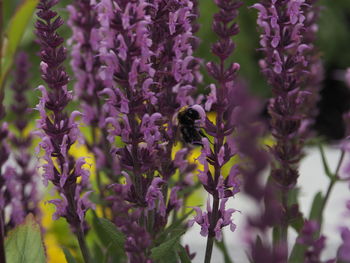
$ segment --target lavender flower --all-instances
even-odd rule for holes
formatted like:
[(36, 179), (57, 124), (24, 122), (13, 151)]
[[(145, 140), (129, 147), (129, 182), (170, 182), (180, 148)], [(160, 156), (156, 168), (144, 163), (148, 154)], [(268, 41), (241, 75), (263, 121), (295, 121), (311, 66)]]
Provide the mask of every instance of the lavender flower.
[[(0, 205), (1, 211), (5, 211), (4, 210), (6, 203), (4, 194), (5, 188), (5, 179), (3, 173), (3, 167), (9, 157), (9, 147), (7, 143), (6, 144), (6, 139), (8, 135), (8, 127), (7, 123), (3, 123), (0, 128), (0, 170), (1, 174), (0, 179)], [(1, 215), (2, 217), (5, 215)], [(4, 220), (4, 218), (1, 219)], [(5, 225), (1, 226), (4, 227), (4, 226)]]
[[(74, 144), (78, 137), (79, 131), (75, 118), (81, 114), (78, 112), (74, 112), (69, 116), (64, 110), (67, 104), (71, 101), (72, 95), (67, 89), (69, 78), (62, 64), (66, 57), (66, 49), (62, 46), (63, 38), (58, 35), (56, 31), (64, 22), (57, 13), (51, 9), (59, 1), (55, 0), (41, 0), (38, 6), (38, 10), (37, 14), (39, 18), (36, 23), (36, 33), (41, 47), (40, 56), (42, 61), (40, 65), (43, 79), (48, 84), (48, 89), (41, 85), (38, 89), (43, 93), (37, 108), (40, 112), (41, 118), (38, 122), (38, 127), (42, 130), (38, 133), (42, 139), (40, 146), (45, 152), (44, 159), (46, 163), (43, 165), (44, 173), (44, 181), (46, 184), (51, 181), (63, 199), (51, 200), (50, 202), (56, 205), (56, 212), (53, 218), (64, 217), (78, 237), (79, 242), (85, 261), (89, 263), (89, 256), (84, 239), (84, 231), (86, 230), (85, 213), (92, 205), (87, 198), (89, 193), (81, 194), (88, 186), (89, 178), (88, 180), (89, 173), (83, 167), (85, 162), (82, 158), (75, 161), (73, 157), (69, 154), (70, 147)], [(78, 185), (77, 179), (81, 177), (81, 181)]]
[[(1, 225), (0, 223), (2, 239), (4, 233), (12, 229), (17, 225), (22, 222), (25, 215), (23, 209), (21, 202), (21, 196), (20, 182), (18, 181), (17, 174), (14, 168), (10, 165), (7, 162), (10, 156), (10, 147), (7, 141), (9, 136), (8, 125), (5, 121), (0, 128), (0, 148), (1, 152), (0, 157), (0, 208), (2, 212), (0, 215), (1, 219)], [(5, 210), (7, 211), (5, 215)]]
[(20, 203), (22, 217), (18, 217), (21, 223), (24, 219), (24, 215), (31, 213), (38, 216), (40, 213), (38, 206), (39, 198), (37, 191), (37, 185), (36, 181), (37, 174), (34, 162), (31, 156), (32, 156), (29, 149), (33, 139), (31, 134), (25, 136), (25, 130), (28, 126), (28, 119), (26, 116), (28, 113), (29, 105), (24, 93), (30, 88), (28, 81), (28, 74), (29, 64), (27, 55), (23, 52), (18, 54), (16, 61), (16, 70), (14, 76), (15, 80), (11, 87), (14, 91), (14, 102), (11, 107), (12, 110), (15, 114), (14, 124), (17, 129), (18, 135), (12, 135), (10, 138), (14, 152), (14, 157), (18, 168), (15, 172), (18, 185), (20, 188), (18, 198), (20, 197), (19, 203)]
[[(123, 200), (117, 200), (118, 208), (127, 211), (132, 207), (128, 214), (135, 216), (135, 221), (120, 223), (118, 213), (113, 211), (114, 221), (126, 235), (128, 241), (124, 248), (135, 263), (149, 259), (150, 239), (156, 238), (158, 233), (166, 226), (169, 214), (179, 208), (181, 201), (177, 193), (186, 185), (185, 179), (195, 166), (187, 164), (186, 157), (189, 152), (185, 149), (178, 152), (173, 161), (172, 156), (173, 146), (176, 140), (176, 127), (174, 119), (179, 109), (183, 106), (195, 103), (190, 95), (195, 89), (194, 85), (200, 78), (198, 72), (198, 62), (193, 56), (193, 47), (195, 39), (192, 32), (193, 20), (193, 1), (148, 1), (102, 0), (98, 6), (99, 11), (98, 19), (101, 26), (99, 32), (101, 37), (99, 50), (102, 64), (100, 75), (106, 88), (102, 92), (107, 98), (108, 117), (104, 120), (109, 134), (108, 138), (111, 144), (115, 145), (116, 138), (120, 138), (123, 144), (115, 147), (116, 159), (120, 166), (115, 172), (123, 175), (126, 180), (126, 184), (116, 184), (113, 188), (117, 193), (107, 199), (111, 200), (122, 191)], [(180, 183), (174, 186), (169, 179), (177, 172), (180, 168)], [(129, 230), (136, 225), (135, 231)], [(137, 238), (138, 234), (146, 238)], [(171, 191), (168, 197), (168, 190), (172, 187)]]
[(118, 178), (113, 171), (115, 166), (110, 154), (110, 145), (107, 140), (107, 131), (104, 126), (104, 122), (107, 113), (103, 106), (104, 102), (100, 92), (104, 89), (104, 85), (99, 75), (99, 70), (101, 66), (101, 62), (98, 55), (99, 41), (100, 41), (98, 29), (100, 25), (97, 19), (98, 15), (97, 10), (97, 5), (89, 1), (81, 0), (79, 1), (74, 1), (74, 4), (67, 7), (70, 13), (70, 17), (69, 24), (73, 31), (73, 35), (70, 41), (73, 45), (72, 52), (72, 60), (71, 64), (75, 74), (76, 79), (75, 86), (75, 93), (81, 103), (84, 124), (90, 128), (92, 141), (90, 142), (86, 140), (85, 143), (90, 151), (94, 153), (96, 165), (97, 181), (99, 190), (103, 199), (104, 197), (104, 188), (101, 183), (102, 171), (105, 171), (109, 179), (114, 181)]
[(338, 258), (343, 261), (345, 262), (349, 262), (350, 260), (350, 252), (349, 254), (350, 248), (350, 231), (348, 228), (344, 227), (340, 229), (342, 230), (341, 231), (342, 243), (338, 250)]
[[(311, 92), (305, 90), (307, 82), (306, 80), (310, 56), (305, 55), (312, 50), (311, 43), (306, 41), (304, 34), (310, 31), (306, 26), (310, 26), (306, 21), (304, 10), (304, 0), (296, 0), (274, 1), (263, 0), (259, 3), (252, 6), (259, 11), (257, 23), (263, 31), (260, 37), (260, 45), (265, 57), (260, 63), (261, 68), (269, 83), (272, 87), (273, 97), (270, 101), (269, 110), (271, 118), (272, 135), (275, 137), (276, 142), (271, 150), (275, 160), (272, 163), (271, 176), (274, 180), (275, 185), (280, 188), (281, 194), (281, 201), (284, 211), (281, 215), (281, 223), (277, 225), (281, 228), (280, 242), (287, 252), (287, 238), (288, 220), (298, 214), (298, 206), (288, 206), (287, 199), (289, 189), (295, 186), (299, 175), (298, 170), (298, 165), (302, 155), (303, 139), (301, 135), (302, 131), (301, 124), (305, 118), (303, 110), (303, 105)], [(285, 253), (285, 260), (289, 254)]]
[(301, 113), (301, 106), (309, 93), (302, 91), (308, 63), (304, 55), (311, 47), (305, 44), (302, 33), (305, 27), (304, 23), (305, 19), (302, 9), (303, 1), (270, 1), (264, 0), (260, 3), (252, 6), (259, 10), (258, 24), (263, 30), (260, 41), (265, 57), (260, 63), (263, 72), (267, 78), (269, 83), (272, 87), (274, 98), (270, 101), (269, 112), (272, 118), (271, 124), (272, 128), (272, 133), (276, 140), (276, 144), (272, 150), (276, 160), (273, 166), (272, 175), (276, 182), (282, 186), (288, 188), (294, 186), (298, 177), (298, 172), (297, 165), (301, 157), (302, 142), (298, 135), (299, 128), (303, 117)]
[[(8, 147), (6, 143), (5, 142), (8, 132), (6, 123), (5, 123), (0, 126), (0, 212), (1, 210), (0, 217), (0, 259), (1, 261), (6, 263), (5, 250), (4, 246), (5, 234), (5, 217), (4, 212), (3, 212), (6, 205), (5, 196), (5, 181), (3, 173), (3, 166), (7, 159), (8, 159), (9, 153)], [(0, 107), (0, 120), (3, 118), (4, 114), (4, 110), (1, 104)]]
[(301, 7), (303, 11), (305, 16), (303, 38), (303, 43), (308, 45), (309, 49), (305, 53), (305, 58), (308, 63), (308, 73), (305, 77), (305, 90), (309, 92), (309, 95), (306, 100), (303, 107), (303, 111), (306, 117), (302, 122), (300, 131), (299, 131), (302, 137), (309, 137), (313, 135), (311, 132), (311, 126), (315, 126), (316, 118), (319, 113), (318, 107), (318, 103), (320, 99), (320, 94), (321, 84), (323, 80), (324, 71), (322, 62), (320, 57), (320, 53), (315, 45), (318, 29), (317, 21), (319, 17), (320, 11), (320, 7), (315, 4), (319, 1), (317, 0), (307, 0), (303, 6)]
[(350, 69), (349, 67), (346, 71), (345, 78), (347, 86), (350, 87)]
[[(323, 262), (320, 258), (322, 252), (325, 247), (325, 242), (326, 238), (323, 236), (318, 237), (320, 238), (315, 238), (316, 233), (319, 231), (319, 224), (315, 221), (306, 221), (304, 224), (303, 228), (300, 235), (297, 239), (297, 243), (305, 245), (307, 249), (305, 253), (305, 258), (304, 262), (307, 263), (319, 263)], [(336, 262), (336, 259), (331, 259), (326, 261), (326, 263), (332, 263)]]
[[(201, 235), (208, 236), (206, 251), (205, 262), (210, 262), (214, 238), (220, 240), (222, 236), (222, 228), (229, 225), (233, 232), (236, 226), (232, 223), (231, 215), (236, 211), (232, 209), (226, 210), (225, 205), (227, 199), (235, 195), (239, 190), (240, 183), (238, 179), (237, 167), (233, 166), (230, 172), (226, 177), (222, 172), (222, 168), (236, 153), (236, 149), (229, 136), (233, 133), (235, 127), (232, 116), (233, 105), (229, 99), (233, 97), (233, 93), (235, 88), (235, 79), (239, 66), (237, 63), (227, 63), (226, 61), (234, 50), (235, 46), (231, 38), (239, 32), (238, 25), (232, 22), (238, 15), (237, 9), (241, 6), (241, 2), (234, 0), (215, 0), (220, 12), (214, 15), (213, 29), (220, 39), (212, 46), (212, 51), (219, 59), (220, 63), (210, 62), (206, 65), (209, 73), (218, 83), (218, 89), (213, 83), (211, 86), (211, 92), (206, 103), (205, 107), (207, 111), (212, 110), (216, 112), (216, 124), (212, 123), (209, 119), (205, 117), (205, 111), (198, 105), (192, 107), (201, 114), (201, 121), (204, 126), (205, 131), (215, 139), (212, 148), (208, 139), (203, 137), (202, 141), (203, 147), (198, 161), (203, 165), (203, 170), (200, 170), (199, 178), (203, 186), (213, 199), (213, 206), (207, 205), (207, 212), (203, 213), (197, 208), (197, 215), (194, 220), (202, 227)], [(212, 166), (214, 172), (210, 169), (209, 166)]]

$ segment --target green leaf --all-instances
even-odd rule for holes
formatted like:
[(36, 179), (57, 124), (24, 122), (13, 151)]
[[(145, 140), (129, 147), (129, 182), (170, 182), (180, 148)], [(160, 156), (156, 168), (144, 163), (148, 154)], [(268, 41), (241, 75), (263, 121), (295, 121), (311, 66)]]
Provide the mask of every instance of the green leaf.
[(156, 243), (161, 243), (167, 238), (168, 234), (169, 234), (175, 230), (180, 228), (183, 222), (193, 213), (193, 208), (192, 210), (188, 212), (180, 218), (174, 222), (167, 228), (161, 234), (157, 240)]
[(301, 233), (300, 232), (302, 229), (304, 225), (304, 220), (302, 216), (301, 215), (297, 217), (290, 220), (289, 219), (289, 223), (293, 229), (295, 229), (297, 233)]
[(325, 173), (332, 181), (334, 178), (334, 176), (330, 170), (326, 157), (324, 151), (322, 144), (319, 144), (319, 148), (320, 152), (323, 165)]
[(294, 188), (289, 191), (288, 192), (288, 207), (289, 207), (295, 204), (298, 204), (298, 198), (300, 190), (301, 189), (297, 187), (295, 188)]
[(281, 234), (281, 228), (280, 226), (277, 226), (273, 227), (272, 238), (273, 236), (273, 244), (277, 244), (280, 240)]
[(70, 252), (68, 248), (64, 247), (63, 246), (63, 250), (67, 263), (77, 263), (77, 262), (73, 256)]
[(185, 232), (185, 230), (180, 230), (182, 231), (179, 231), (168, 240), (164, 242), (158, 246), (151, 249), (151, 258), (157, 261), (164, 259), (170, 259), (174, 252), (174, 250), (177, 246), (179, 243), (180, 238)]
[(40, 227), (35, 220), (32, 214), (27, 216), (27, 217), (24, 223), (18, 226), (13, 230), (9, 233), (7, 238), (5, 241), (5, 248), (6, 258), (7, 262), (12, 263), (45, 263), (46, 261), (45, 253), (43, 243), (41, 236)]
[(178, 247), (178, 254), (180, 258), (181, 263), (191, 263), (191, 260), (188, 255), (186, 250), (183, 246), (179, 244)]
[(320, 215), (322, 218), (321, 212), (323, 201), (323, 199), (322, 192), (318, 192), (315, 196), (313, 200), (309, 217), (310, 220), (321, 220)]
[(94, 213), (93, 223), (93, 227), (99, 239), (103, 246), (103, 247), (107, 249), (105, 256), (109, 257), (109, 256), (113, 258), (112, 262), (121, 262), (126, 255), (124, 249), (125, 237), (123, 233), (119, 231), (113, 223), (106, 219), (102, 218), (98, 218), (96, 214)]
[(222, 253), (224, 258), (224, 263), (233, 263), (233, 261), (231, 259), (227, 249), (226, 245), (224, 241), (224, 238), (222, 242), (221, 240), (220, 242), (215, 240), (215, 243), (216, 245)]
[(125, 237), (123, 233), (119, 231), (113, 223), (106, 219), (102, 218), (95, 217), (94, 222), (94, 226), (99, 230), (98, 233), (100, 233), (99, 237), (101, 241), (104, 245), (107, 245), (111, 243), (111, 242), (116, 246), (120, 247), (124, 247)]
[(9, 72), (13, 62), (14, 56), (21, 41), (22, 37), (29, 22), (37, 5), (39, 0), (24, 0), (21, 4), (17, 9), (15, 13), (11, 19), (7, 28), (4, 35), (3, 42), (3, 48), (4, 52), (1, 56), (1, 61), (0, 84), (0, 93), (3, 92), (4, 83), (7, 76)]
[(303, 245), (296, 242), (292, 250), (290, 257), (288, 261), (290, 263), (297, 263), (304, 262), (304, 258), (306, 250), (306, 246)]
[[(318, 192), (315, 196), (313, 200), (313, 201), (309, 217), (310, 220), (321, 220), (323, 219), (318, 217), (322, 216), (321, 212), (323, 201), (323, 199), (322, 192)], [(295, 243), (290, 256), (289, 263), (296, 263), (303, 262), (305, 253), (306, 252), (306, 248), (305, 246), (301, 244)]]
[(94, 262), (97, 262), (101, 261), (102, 258), (104, 258), (104, 254), (101, 247), (100, 246), (97, 242), (94, 242), (93, 245), (93, 254)]

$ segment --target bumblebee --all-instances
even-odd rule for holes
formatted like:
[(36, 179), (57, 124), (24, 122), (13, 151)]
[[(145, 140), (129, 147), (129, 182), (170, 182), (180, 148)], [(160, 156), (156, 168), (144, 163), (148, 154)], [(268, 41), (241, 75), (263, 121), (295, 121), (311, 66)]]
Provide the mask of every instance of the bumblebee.
[(199, 112), (193, 107), (187, 107), (179, 112), (177, 118), (178, 118), (179, 128), (182, 135), (182, 137), (185, 143), (202, 146), (202, 137), (206, 137), (204, 133), (202, 132), (200, 127), (198, 127), (196, 122), (200, 120), (201, 120), (201, 116)]

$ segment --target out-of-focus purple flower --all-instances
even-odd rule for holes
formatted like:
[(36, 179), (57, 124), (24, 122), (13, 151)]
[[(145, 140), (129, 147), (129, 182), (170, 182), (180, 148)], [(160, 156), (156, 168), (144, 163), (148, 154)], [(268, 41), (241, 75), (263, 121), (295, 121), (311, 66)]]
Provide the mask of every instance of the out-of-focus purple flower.
[(106, 118), (108, 117), (106, 108), (104, 105), (103, 91), (105, 87), (103, 82), (99, 75), (99, 71), (102, 65), (99, 55), (99, 50), (101, 38), (99, 31), (100, 24), (98, 20), (97, 4), (92, 1), (78, 0), (71, 5), (67, 6), (70, 15), (68, 23), (71, 27), (73, 31), (72, 38), (68, 41), (72, 44), (72, 49), (71, 53), (72, 59), (71, 63), (76, 80), (74, 87), (75, 93), (81, 103), (82, 117), (84, 124), (90, 129), (92, 140), (85, 140), (86, 147), (94, 154), (96, 162), (96, 170), (98, 186), (101, 196), (103, 199), (105, 187), (101, 183), (102, 173), (105, 173), (110, 180), (117, 181), (118, 175), (114, 173), (115, 164), (110, 154), (111, 147), (107, 139), (107, 131), (105, 126)]
[(259, 12), (257, 23), (261, 27), (262, 33), (260, 37), (260, 43), (265, 56), (260, 64), (263, 72), (272, 88), (274, 98), (270, 100), (269, 111), (272, 119), (271, 121), (272, 133), (276, 140), (276, 145), (271, 149), (275, 157), (275, 162), (272, 171), (272, 175), (276, 182), (282, 186), (288, 188), (294, 186), (299, 175), (296, 163), (297, 164), (301, 157), (302, 142), (298, 134), (303, 117), (302, 112), (303, 103), (310, 93), (303, 91), (309, 63), (305, 54), (313, 47), (305, 43), (303, 32), (306, 30), (305, 21), (305, 15), (303, 9), (304, 1), (273, 1), (263, 0), (258, 3), (253, 5)]
[[(25, 215), (22, 207), (21, 202), (22, 191), (20, 183), (17, 179), (17, 174), (14, 168), (7, 163), (10, 155), (10, 148), (7, 141), (9, 134), (8, 125), (5, 121), (0, 127), (0, 193), (0, 210), (4, 212), (0, 214), (1, 218), (2, 225), (0, 225), (2, 231), (6, 230), (7, 231), (13, 228), (22, 221)], [(5, 213), (4, 211), (9, 211), (9, 214)]]
[[(317, 234), (319, 230), (319, 226), (318, 222), (314, 221), (306, 221), (304, 224), (303, 228), (296, 242), (300, 244), (305, 245), (307, 248), (305, 253), (305, 257), (304, 262), (307, 263), (319, 263), (324, 262), (320, 259), (322, 251), (325, 247), (325, 243), (326, 239), (323, 235), (317, 238), (315, 237)], [(335, 262), (335, 258), (327, 261), (328, 262)]]
[[(64, 39), (57, 34), (56, 30), (63, 24), (63, 20), (52, 8), (58, 1), (41, 0), (38, 6), (38, 10), (37, 14), (39, 18), (36, 23), (36, 33), (41, 47), (40, 54), (42, 62), (41, 63), (42, 78), (47, 83), (48, 89), (43, 86), (38, 88), (43, 93), (37, 108), (40, 113), (41, 118), (38, 122), (38, 126), (41, 130), (38, 134), (42, 140), (40, 146), (45, 152), (43, 159), (47, 162), (43, 165), (44, 171), (44, 181), (51, 181), (63, 199), (50, 201), (58, 208), (53, 218), (64, 217), (70, 225), (74, 231), (81, 235), (84, 231), (86, 223), (84, 219), (85, 213), (89, 208), (93, 207), (91, 203), (86, 200), (86, 195), (81, 196), (82, 192), (88, 187), (88, 174), (82, 167), (85, 161), (81, 160), (76, 161), (69, 153), (70, 148), (76, 141), (79, 135), (78, 125), (74, 119), (81, 114), (78, 112), (74, 112), (69, 116), (64, 110), (67, 105), (72, 99), (72, 94), (67, 90), (67, 86), (69, 78), (62, 64), (66, 57), (66, 50), (62, 45)], [(77, 179), (81, 177), (81, 181), (78, 185)]]
[(349, 88), (350, 88), (350, 69), (349, 67), (346, 71), (345, 78), (346, 83)]
[[(299, 215), (298, 206), (290, 206), (287, 201), (288, 191), (296, 185), (299, 176), (298, 165), (302, 155), (302, 150), (305, 132), (302, 128), (308, 125), (302, 125), (307, 116), (311, 119), (313, 109), (306, 109), (305, 103), (312, 93), (307, 89), (310, 82), (306, 81), (309, 76), (311, 57), (313, 46), (312, 41), (307, 41), (305, 35), (310, 32), (308, 27), (314, 22), (312, 18), (308, 23), (306, 17), (307, 13), (304, 0), (276, 1), (262, 0), (251, 7), (258, 10), (257, 24), (261, 27), (260, 44), (265, 57), (260, 62), (261, 69), (272, 88), (273, 96), (269, 103), (268, 111), (271, 117), (270, 125), (272, 134), (276, 142), (271, 148), (271, 152), (275, 159), (271, 161), (271, 177), (273, 178), (268, 189), (274, 189), (270, 194), (275, 201), (274, 192), (280, 192), (280, 196), (281, 212), (275, 214), (280, 217), (274, 221), (275, 226), (282, 226), (282, 237), (280, 245), (284, 247), (283, 251), (288, 251), (286, 233), (290, 219)], [(289, 257), (284, 253), (284, 261)], [(305, 110), (308, 112), (306, 117)]]
[(7, 143), (6, 144), (6, 139), (8, 135), (9, 131), (8, 130), (8, 124), (7, 122), (3, 122), (0, 127), (0, 131), (1, 147), (0, 164), (0, 166), (3, 166), (7, 160), (9, 156), (9, 147)]
[(16, 162), (16, 172), (17, 182), (20, 188), (20, 203), (23, 210), (22, 214), (23, 214), (22, 220), (24, 220), (24, 216), (30, 213), (39, 216), (40, 211), (38, 207), (39, 199), (37, 188), (37, 178), (38, 176), (36, 167), (36, 163), (31, 156), (30, 149), (33, 139), (32, 134), (26, 135), (25, 130), (28, 125), (28, 121), (29, 105), (25, 94), (30, 87), (28, 83), (28, 71), (30, 67), (26, 53), (20, 52), (16, 59), (14, 77), (14, 81), (11, 87), (14, 92), (14, 101), (11, 106), (12, 112), (15, 113), (14, 118), (14, 124), (17, 129), (17, 134), (10, 134), (10, 140), (12, 144), (12, 149), (14, 153), (14, 158)]
[(338, 252), (338, 258), (343, 261), (346, 262), (350, 262), (350, 230), (347, 228), (342, 226), (341, 231), (342, 245), (339, 247)]
[(312, 128), (315, 124), (316, 118), (319, 114), (318, 105), (317, 105), (320, 99), (321, 82), (323, 81), (324, 71), (320, 53), (315, 45), (318, 31), (318, 24), (317, 24), (320, 12), (320, 6), (317, 5), (318, 0), (306, 0), (301, 8), (305, 16), (303, 38), (303, 43), (310, 47), (305, 52), (305, 58), (308, 62), (308, 73), (305, 77), (305, 90), (309, 92), (309, 93), (302, 108), (306, 118), (302, 122), (299, 131), (300, 135), (305, 138), (313, 136)]

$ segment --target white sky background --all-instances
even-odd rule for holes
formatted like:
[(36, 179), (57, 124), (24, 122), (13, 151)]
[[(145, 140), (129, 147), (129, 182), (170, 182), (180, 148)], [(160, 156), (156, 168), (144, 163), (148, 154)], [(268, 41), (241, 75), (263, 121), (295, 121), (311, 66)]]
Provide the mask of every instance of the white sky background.
[[(345, 202), (350, 199), (350, 191), (347, 182), (338, 182), (333, 189), (332, 193), (326, 207), (324, 217), (324, 229), (323, 233), (326, 235), (327, 239), (326, 243), (327, 247), (323, 254), (324, 258), (328, 259), (336, 255), (337, 248), (341, 241), (339, 227), (345, 225), (350, 226), (350, 215), (345, 216)], [(309, 215), (310, 208), (314, 195), (319, 191), (325, 193), (329, 183), (329, 179), (324, 173), (320, 155), (317, 148), (307, 149), (307, 156), (303, 159), (300, 169), (300, 176), (298, 181), (301, 191), (299, 200), (300, 208), (304, 215)], [(228, 202), (228, 206), (242, 211), (243, 214), (235, 213), (233, 217), (238, 229), (234, 233), (230, 232), (229, 227), (224, 231), (226, 242), (234, 263), (248, 263), (245, 253), (245, 247), (243, 242), (244, 226), (244, 215), (254, 210), (253, 204), (248, 198), (239, 193), (236, 197)], [(198, 252), (193, 263), (203, 263), (204, 257), (206, 243), (206, 239), (199, 234), (200, 228), (196, 223), (185, 235), (183, 239), (183, 244), (189, 244), (192, 252)], [(325, 151), (331, 171), (335, 171), (340, 155), (340, 149), (327, 147)], [(212, 262), (217, 263), (224, 262), (221, 253), (214, 247)], [(289, 237), (293, 244), (296, 237), (296, 232), (291, 229)], [(348, 160), (343, 161), (346, 164)]]

